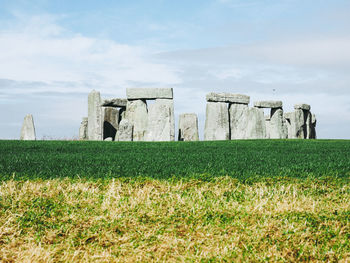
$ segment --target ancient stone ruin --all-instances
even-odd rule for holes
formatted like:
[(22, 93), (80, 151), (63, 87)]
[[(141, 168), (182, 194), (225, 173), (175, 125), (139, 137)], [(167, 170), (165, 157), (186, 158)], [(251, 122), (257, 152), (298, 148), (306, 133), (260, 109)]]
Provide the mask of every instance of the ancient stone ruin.
[[(136, 141), (175, 141), (175, 122), (173, 96), (173, 88), (160, 88), (142, 89), (128, 88), (126, 91), (126, 99), (119, 98), (102, 100), (99, 92), (94, 90), (89, 94), (88, 101), (88, 113), (87, 124), (83, 121), (80, 128), (80, 139), (95, 140)], [(148, 107), (147, 100), (154, 100), (155, 102)]]
[[(134, 141), (175, 141), (175, 123), (173, 93), (173, 88), (127, 88), (126, 93), (126, 98), (101, 99), (100, 93), (94, 90), (88, 95), (88, 117), (82, 120), (79, 132), (80, 140)], [(284, 113), (282, 101), (256, 101), (253, 107), (249, 107), (250, 97), (246, 95), (226, 93), (209, 93), (206, 97), (207, 103), (204, 136), (204, 140), (265, 139), (312, 139), (316, 138), (316, 116), (310, 112), (310, 105), (304, 104), (295, 104), (295, 112)], [(178, 141), (199, 141), (199, 136), (197, 115), (193, 113), (179, 115), (178, 136)], [(264, 117), (264, 109), (269, 109), (269, 114)], [(148, 105), (147, 100), (154, 100), (153, 104)]]
[(36, 140), (36, 136), (34, 123), (33, 116), (29, 114), (25, 116), (22, 127), (21, 132), (20, 140)]

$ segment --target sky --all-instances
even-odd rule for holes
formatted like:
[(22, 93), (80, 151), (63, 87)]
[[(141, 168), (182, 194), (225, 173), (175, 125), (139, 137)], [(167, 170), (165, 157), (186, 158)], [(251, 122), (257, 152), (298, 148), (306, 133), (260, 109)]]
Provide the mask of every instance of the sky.
[(81, 118), (87, 116), (87, 95), (93, 89), (100, 91), (103, 98), (126, 97), (125, 89), (131, 87), (172, 87), (174, 91), (175, 115), (194, 112), (198, 114), (201, 139), (205, 120), (205, 95), (210, 92), (224, 92), (246, 94), (251, 96), (251, 105), (258, 100), (282, 100), (285, 112), (293, 111), (293, 104), (306, 103), (311, 104), (311, 111), (317, 116), (317, 137), (325, 139), (350, 139), (350, 0), (344, 0), (190, 0), (113, 0), (0, 0), (0, 139), (18, 139), (24, 116), (33, 113), (38, 139), (77, 139)]

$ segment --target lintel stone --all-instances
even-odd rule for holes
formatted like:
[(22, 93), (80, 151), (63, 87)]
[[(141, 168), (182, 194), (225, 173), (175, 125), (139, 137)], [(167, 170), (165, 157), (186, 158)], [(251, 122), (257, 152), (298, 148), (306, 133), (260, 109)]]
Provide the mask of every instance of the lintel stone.
[(224, 93), (213, 93), (213, 92), (206, 95), (206, 100), (209, 102), (221, 102), (232, 103), (245, 104), (249, 104), (250, 100), (250, 96), (240, 94)]
[(126, 91), (127, 98), (128, 100), (141, 99), (145, 100), (150, 99), (173, 99), (173, 89), (171, 88), (127, 88)]
[(101, 104), (101, 106), (106, 107), (118, 107), (122, 108), (126, 107), (127, 103), (127, 99), (115, 98), (111, 98), (113, 99), (104, 99)]
[(254, 103), (254, 107), (261, 108), (282, 108), (283, 104), (282, 101), (273, 101), (269, 100), (271, 101), (257, 101)]
[(294, 107), (294, 109), (297, 109), (295, 110), (300, 109), (309, 111), (311, 108), (311, 106), (307, 104), (295, 104)]

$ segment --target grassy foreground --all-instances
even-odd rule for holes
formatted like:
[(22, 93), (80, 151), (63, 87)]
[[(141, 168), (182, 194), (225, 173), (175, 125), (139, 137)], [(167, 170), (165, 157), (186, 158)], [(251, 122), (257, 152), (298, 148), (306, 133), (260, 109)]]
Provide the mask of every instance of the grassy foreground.
[(218, 177), (209, 181), (195, 179), (174, 181), (147, 179), (124, 179), (92, 181), (65, 179), (30, 181), (3, 181), (0, 187), (0, 261), (9, 262), (50, 262), (54, 261), (77, 262), (83, 261), (106, 262), (117, 261), (121, 262), (180, 261), (222, 262), (241, 261), (251, 262), (266, 261), (334, 261), (346, 262), (350, 261), (350, 185), (348, 180), (336, 178), (311, 179), (283, 178), (266, 179), (253, 183), (244, 183), (230, 177)]
[(0, 141), (0, 262), (186, 262), (294, 262), (298, 261), (325, 262), (350, 262), (350, 141), (258, 140), (253, 141), (146, 143), (79, 142), (40, 141), (36, 142)]

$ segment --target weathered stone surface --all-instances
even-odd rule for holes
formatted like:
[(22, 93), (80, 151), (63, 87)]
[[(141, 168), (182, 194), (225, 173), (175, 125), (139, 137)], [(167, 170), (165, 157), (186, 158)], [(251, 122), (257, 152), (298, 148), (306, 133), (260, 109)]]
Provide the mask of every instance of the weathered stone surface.
[(254, 107), (263, 108), (282, 108), (283, 105), (282, 101), (258, 101), (254, 103)]
[(209, 102), (219, 102), (234, 103), (245, 104), (249, 104), (250, 100), (250, 97), (246, 95), (239, 94), (223, 93), (213, 93), (213, 92), (206, 95), (206, 100)]
[(113, 99), (104, 99), (101, 104), (101, 106), (108, 107), (126, 107), (127, 103), (127, 99), (115, 98), (111, 98)]
[(119, 126), (116, 134), (115, 141), (132, 141), (133, 137), (133, 124), (126, 119), (122, 119), (119, 124)]
[(222, 102), (207, 102), (206, 111), (205, 129), (204, 134), (204, 140), (208, 141), (215, 140), (229, 140), (229, 118), (228, 107), (226, 103)]
[(87, 140), (88, 138), (88, 130), (87, 132), (88, 126), (88, 118), (86, 117), (85, 116), (82, 120), (79, 131), (79, 140)]
[(146, 135), (145, 137), (146, 141), (174, 141), (175, 137), (175, 126), (174, 111), (174, 107), (173, 100), (167, 99), (157, 99), (154, 104), (149, 107), (148, 116), (148, 123)]
[(286, 139), (288, 135), (287, 130), (285, 126), (285, 122), (283, 116), (283, 110), (280, 108), (272, 108), (271, 111), (271, 115), (268, 129), (267, 133), (268, 135), (267, 137), (271, 139)]
[(181, 141), (197, 141), (199, 140), (198, 127), (198, 119), (196, 114), (192, 113), (189, 113), (185, 114), (181, 114), (179, 117), (179, 127), (178, 140)]
[(29, 114), (25, 116), (21, 130), (21, 134), (20, 139), (23, 140), (36, 140), (36, 135), (34, 123), (33, 116)]
[(317, 122), (315, 114), (312, 114), (311, 117), (311, 132), (310, 139), (315, 139), (317, 138), (316, 131), (316, 124)]
[(231, 140), (238, 139), (245, 139), (246, 137), (246, 130), (248, 123), (248, 109), (249, 111), (248, 105), (244, 104), (230, 104), (229, 109), (231, 136)]
[(103, 122), (101, 104), (101, 98), (100, 93), (94, 90), (89, 94), (88, 99), (88, 139), (91, 140), (102, 140), (102, 136), (103, 136), (102, 132)]
[(253, 107), (254, 108), (249, 108), (248, 113), (248, 124), (246, 130), (246, 139), (265, 139), (266, 137), (266, 127), (265, 122), (264, 111), (261, 109)]
[(311, 106), (307, 104), (295, 104), (294, 107), (294, 109), (298, 110), (299, 109), (305, 110), (309, 111), (311, 108)]
[(288, 130), (288, 138), (293, 139), (305, 139), (307, 134), (306, 127), (306, 117), (303, 110), (299, 109), (298, 109), (293, 112), (284, 115), (287, 124)]
[(125, 114), (125, 118), (129, 120), (133, 126), (133, 141), (143, 141), (145, 140), (145, 136), (147, 129), (148, 118), (147, 105), (145, 101), (141, 100), (134, 100), (132, 101), (128, 101)]
[(114, 107), (102, 107), (103, 117), (104, 121), (103, 124), (103, 137), (104, 141), (106, 138), (115, 138), (117, 130), (118, 130), (119, 116), (120, 118), (119, 114), (120, 110)]
[(142, 100), (151, 99), (173, 99), (173, 89), (171, 88), (127, 88), (126, 91), (127, 98), (128, 100), (139, 99), (144, 99)]
[(103, 140), (105, 141), (113, 141), (113, 138), (112, 137), (108, 137)]

